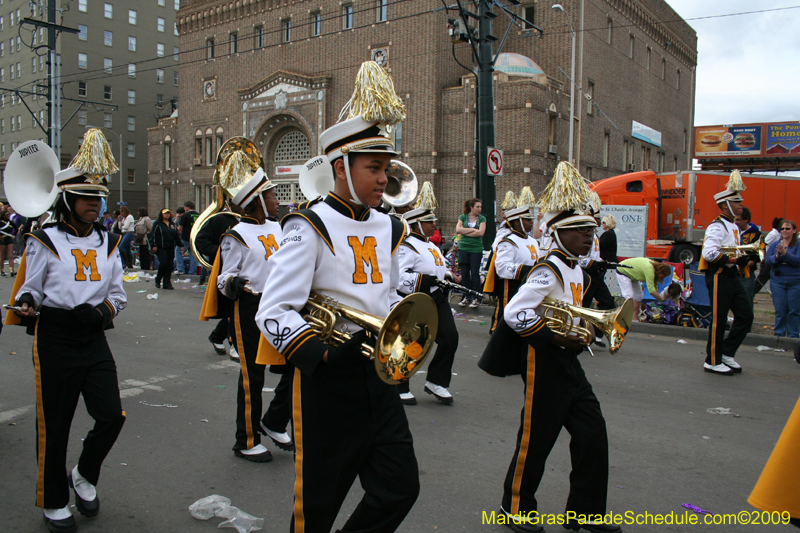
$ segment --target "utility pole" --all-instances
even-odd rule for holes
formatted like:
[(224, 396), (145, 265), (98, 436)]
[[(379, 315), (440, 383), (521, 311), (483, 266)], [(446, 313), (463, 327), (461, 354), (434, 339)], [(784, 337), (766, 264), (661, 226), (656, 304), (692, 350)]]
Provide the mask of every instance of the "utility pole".
[[(458, 19), (450, 19), (452, 42), (464, 41), (469, 43), (471, 48), (476, 69), (469, 69), (476, 77), (476, 105), (475, 158), (477, 196), (482, 200), (483, 212), (488, 222), (483, 239), (484, 249), (490, 249), (496, 234), (496, 190), (494, 176), (489, 173), (488, 164), (488, 147), (495, 147), (494, 65), (496, 58), (492, 45), (498, 40), (492, 33), (493, 21), (498, 15), (491, 10), (496, 6), (510, 17), (508, 28), (498, 48), (497, 54), (499, 55), (513, 26), (520, 23), (516, 20), (521, 18), (500, 0), (477, 0), (478, 14), (472, 13), (463, 7), (461, 0), (456, 0), (457, 4), (446, 9), (457, 9), (459, 13)], [(477, 31), (468, 24), (470, 18), (476, 19), (478, 24)], [(515, 7), (520, 4), (520, 0), (504, 0)], [(526, 21), (529, 27), (534, 27), (542, 35), (541, 29)]]

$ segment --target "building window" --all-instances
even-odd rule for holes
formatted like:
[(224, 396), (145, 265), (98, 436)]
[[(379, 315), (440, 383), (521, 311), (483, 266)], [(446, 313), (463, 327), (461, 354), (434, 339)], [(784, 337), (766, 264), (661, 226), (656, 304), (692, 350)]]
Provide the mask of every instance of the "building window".
[(662, 64), (661, 75), (661, 79), (663, 80), (665, 79), (666, 69), (666, 59), (664, 58), (662, 58)]
[(649, 45), (646, 50), (646, 67), (648, 71), (651, 70), (651, 62), (652, 50)]
[(0, 57), (3, 57), (4, 55), (4, 42), (0, 42)]
[(274, 162), (287, 162), (299, 160), (306, 161), (311, 157), (310, 144), (308, 138), (302, 132), (294, 130), (288, 133), (283, 136), (278, 143), (275, 150), (274, 157)]
[(0, 158), (1, 156), (4, 160), (6, 156), (5, 144), (1, 144), (3, 145), (0, 145)]
[(127, 144), (127, 156), (130, 158), (135, 158), (136, 156), (136, 152), (135, 143), (131, 142), (130, 142), (128, 143)]
[(177, 22), (174, 22), (173, 25), (173, 33), (175, 37), (179, 36), (178, 25), (177, 27)]
[(5, 133), (5, 119), (3, 118), (4, 119), (0, 119), (0, 134)]
[(284, 19), (281, 21), (282, 27), (282, 37), (283, 41), (282, 42), (286, 43), (291, 42), (292, 37), (291, 30), (292, 32), (291, 23), (291, 19)]
[(523, 8), (524, 26), (525, 29), (533, 29), (535, 22), (535, 5), (530, 5)]
[(39, 69), (40, 71), (44, 71), (44, 61), (45, 57), (46, 56), (43, 55), (39, 56)]
[(635, 37), (633, 34), (629, 34), (629, 57), (634, 60), (635, 42)]
[(110, 113), (104, 113), (103, 118), (103, 126), (106, 128), (112, 128), (113, 121), (112, 120), (112, 114)]
[(171, 168), (171, 143), (165, 143), (164, 146), (164, 158), (165, 170), (170, 170)]
[(180, 0), (174, 0), (174, 8), (177, 12), (180, 8)]
[(688, 138), (688, 133), (686, 129), (683, 130), (682, 153), (686, 153), (687, 152)]
[(78, 67), (81, 69), (87, 69), (87, 54), (83, 53), (79, 53), (78, 56)]
[(585, 178), (590, 181), (592, 181), (592, 167), (587, 166), (585, 170)]
[(388, 0), (376, 0), (376, 22), (385, 22), (388, 17)]
[(32, 73), (36, 73), (37, 63), (37, 61), (35, 57), (33, 57), (32, 60)]
[(112, 46), (113, 42), (113, 33), (110, 31), (106, 30), (105, 32), (104, 30), (104, 45), (108, 46)]
[(18, 78), (21, 77), (21, 64), (22, 63), (18, 62), (16, 64), (16, 74)]
[(681, 81), (681, 71), (679, 68), (676, 73), (676, 88), (679, 92), (680, 91)]
[(137, 11), (129, 8), (128, 13), (128, 20), (129, 24), (134, 25), (138, 24), (137, 23)]
[(128, 49), (129, 51), (133, 51), (135, 52), (137, 48), (137, 37), (133, 36), (129, 36), (128, 43)]
[(5, 70), (4, 68), (0, 68), (0, 82), (4, 82), (5, 80)]
[(175, 61), (179, 61), (179, 47), (175, 46), (173, 48), (173, 60)]
[(161, 17), (157, 17), (157, 28), (158, 32), (164, 32), (165, 30), (165, 19)]
[(86, 97), (87, 95), (87, 83), (83, 81), (79, 81), (78, 84), (78, 96), (81, 97)]
[(127, 100), (128, 104), (133, 105), (137, 104), (136, 103), (136, 91), (134, 90), (128, 90), (128, 96)]
[(127, 168), (127, 183), (130, 184), (134, 184), (135, 182), (135, 169), (133, 169), (129, 168), (128, 170)]
[(113, 17), (113, 4), (108, 3), (104, 3), (104, 17), (108, 19), (112, 19)]
[(156, 79), (157, 83), (164, 83), (164, 70), (162, 69), (157, 69), (156, 72)]
[(163, 57), (165, 54), (165, 45), (162, 43), (157, 43), (157, 57)]
[(210, 38), (206, 40), (206, 58), (208, 59), (212, 59), (215, 57), (214, 42), (214, 38)]
[(128, 116), (127, 119), (127, 130), (130, 131), (135, 131), (136, 129), (136, 117), (134, 116)]
[(78, 27), (79, 31), (78, 36), (79, 40), (87, 41), (87, 26), (85, 25), (79, 24)]
[(254, 49), (261, 49), (264, 45), (264, 28), (261, 24), (254, 27)]
[[(4, 17), (0, 16), (0, 31), (3, 31), (4, 27)], [(34, 42), (35, 44), (35, 41)]]
[(89, 0), (78, 0), (78, 8), (80, 12), (87, 12), (87, 1)]
[(607, 44), (613, 44), (613, 19), (609, 18), (607, 20), (607, 34), (606, 38)]
[(610, 133), (604, 133), (603, 150), (603, 166), (607, 168), (609, 165), (610, 143)]
[(9, 14), (9, 26), (12, 27), (14, 26), (14, 11), (12, 10)]
[(353, 26), (353, 4), (347, 4), (342, 7), (343, 29), (351, 29)]
[(179, 71), (175, 70), (174, 72), (173, 70), (173, 84), (174, 86), (178, 86), (179, 80)]
[(210, 166), (214, 163), (213, 158), (213, 138), (209, 136), (205, 138), (205, 148), (206, 160), (205, 164)]
[(311, 36), (317, 36), (321, 35), (321, 12), (316, 12), (311, 14)]
[(678, 158), (676, 157), (674, 157), (673, 164), (673, 170), (676, 171), (678, 170)]
[(111, 58), (104, 58), (104, 69), (105, 73), (110, 74), (112, 73), (113, 66), (113, 62)]
[(19, 37), (16, 37), (16, 50), (18, 53), (21, 49), (21, 37), (17, 36)]
[(128, 77), (131, 78), (136, 78), (136, 65), (132, 63), (128, 63)]
[(165, 7), (166, 3), (166, 0), (158, 0), (158, 5), (161, 7)]
[(107, 100), (111, 100), (112, 98), (112, 87), (110, 86), (104, 86), (104, 99)]
[(164, 192), (164, 206), (168, 208), (171, 204), (170, 205), (171, 200), (170, 189), (165, 187)]
[(587, 84), (586, 94), (587, 100), (587, 107), (586, 111), (587, 115), (593, 115), (593, 110), (594, 92), (595, 86), (594, 82), (590, 81)]

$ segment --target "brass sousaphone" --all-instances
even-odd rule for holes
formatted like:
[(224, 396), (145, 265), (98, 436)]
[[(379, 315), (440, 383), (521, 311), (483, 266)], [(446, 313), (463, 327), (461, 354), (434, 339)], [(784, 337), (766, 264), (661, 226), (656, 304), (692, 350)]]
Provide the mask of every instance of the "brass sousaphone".
[(58, 158), (52, 149), (45, 143), (38, 141), (28, 141), (18, 145), (11, 153), (6, 165), (4, 173), (4, 190), (8, 202), (19, 215), (29, 218), (38, 218), (52, 206), (60, 190), (56, 185), (55, 175), (60, 171)]
[[(195, 243), (197, 235), (204, 225), (214, 216), (218, 215), (225, 205), (226, 201), (234, 197), (238, 188), (242, 186), (252, 176), (253, 172), (262, 166), (262, 157), (259, 149), (253, 142), (244, 137), (231, 137), (220, 148), (217, 155), (215, 171), (212, 180), (212, 187), (215, 191), (214, 201), (199, 215), (192, 228), (190, 235), (191, 250), (198, 262), (211, 271), (212, 266), (201, 254), (197, 252)], [(237, 213), (229, 213), (238, 217)]]

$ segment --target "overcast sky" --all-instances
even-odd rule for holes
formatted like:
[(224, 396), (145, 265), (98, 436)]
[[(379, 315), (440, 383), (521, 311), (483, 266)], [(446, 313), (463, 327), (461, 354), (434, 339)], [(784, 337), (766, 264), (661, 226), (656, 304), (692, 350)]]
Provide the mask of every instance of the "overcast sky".
[[(696, 126), (800, 120), (800, 33), (797, 29), (800, 24), (800, 0), (729, 0), (725, 2), (716, 2), (693, 0), (665, 0), (694, 29), (698, 37), (698, 58), (696, 92)], [(758, 11), (793, 6), (799, 8), (706, 19), (692, 20), (701, 17)]]

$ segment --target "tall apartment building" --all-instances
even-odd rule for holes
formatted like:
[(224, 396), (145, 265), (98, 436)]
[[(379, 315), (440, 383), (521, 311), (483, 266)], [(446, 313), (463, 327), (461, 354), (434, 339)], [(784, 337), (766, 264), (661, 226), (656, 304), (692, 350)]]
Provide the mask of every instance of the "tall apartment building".
[[(60, 33), (55, 44), (60, 57), (61, 125), (61, 145), (62, 167), (67, 165), (76, 152), (87, 126), (102, 128), (121, 171), (110, 179), (109, 209), (115, 208), (121, 197), (132, 211), (147, 206), (147, 128), (156, 125), (159, 119), (172, 114), (178, 94), (179, 39), (177, 35), (176, 12), (180, 7), (179, 0), (142, 0), (135, 2), (92, 0), (59, 0), (57, 4), (57, 24), (76, 29), (78, 33)], [(33, 139), (47, 140), (48, 114), (44, 87), (47, 83), (47, 30), (22, 22), (26, 18), (47, 21), (46, 3), (33, 5), (23, 0), (0, 0), (0, 146), (0, 160), (5, 160), (19, 143)]]
[[(216, 149), (229, 137), (243, 134), (260, 146), (268, 175), (278, 183), (277, 192), (283, 206), (304, 199), (296, 181), (301, 164), (319, 152), (319, 133), (336, 122), (340, 110), (351, 95), (356, 72), (363, 60), (377, 60), (392, 75), (397, 92), (404, 101), (409, 116), (395, 132), (401, 158), (415, 170), (420, 180), (432, 181), (439, 204), (438, 214), (444, 234), (451, 234), (465, 200), (475, 195), (475, 76), (458, 64), (472, 66), (470, 47), (465, 43), (451, 44), (447, 29), (448, 12), (441, 5), (423, 0), (251, 0), (246, 2), (185, 0), (178, 15), (181, 50), (180, 116), (163, 120), (149, 133), (149, 208), (175, 207), (191, 197), (201, 208), (210, 201)], [(661, 171), (689, 168), (697, 47), (696, 33), (662, 0), (562, 0), (563, 11), (552, 10), (550, 2), (527, 0), (515, 8), (516, 22), (495, 7), (494, 34), (500, 40), (509, 35), (495, 66), (496, 146), (505, 152), (503, 176), (496, 179), (497, 197), (530, 184), (537, 196), (548, 182), (558, 162), (569, 157), (570, 94), (575, 90), (573, 160), (587, 178), (596, 179), (645, 168)], [(575, 36), (575, 86), (570, 81), (573, 28)]]

